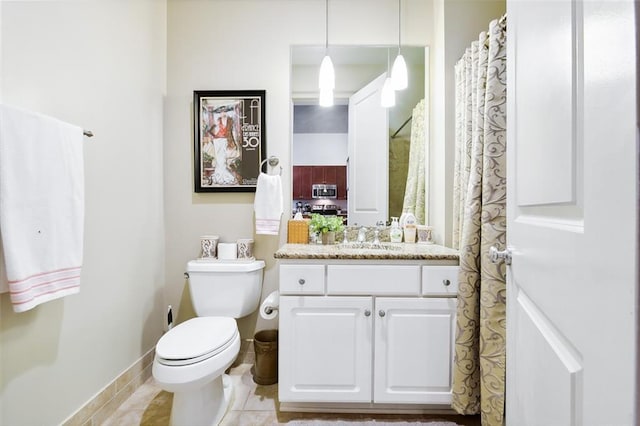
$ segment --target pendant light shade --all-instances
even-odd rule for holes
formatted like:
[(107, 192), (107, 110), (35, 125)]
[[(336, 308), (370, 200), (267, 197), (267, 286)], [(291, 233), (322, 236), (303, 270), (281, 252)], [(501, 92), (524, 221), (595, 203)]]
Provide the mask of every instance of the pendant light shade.
[(392, 79), (389, 77), (387, 77), (383, 85), (381, 93), (381, 106), (387, 108), (395, 106), (395, 92), (393, 88)]
[(335, 87), (335, 73), (332, 61), (329, 55), (325, 55), (321, 63), (319, 74), (319, 87), (321, 91), (327, 89), (332, 91)]
[(396, 90), (402, 90), (407, 88), (408, 84), (408, 76), (406, 63), (402, 55), (399, 50), (398, 55), (395, 60), (393, 66), (391, 74), (391, 78), (393, 83), (393, 88)]
[(319, 99), (319, 105), (325, 107), (329, 107), (334, 105), (334, 103), (333, 90), (329, 89), (322, 89), (320, 90)]
[(393, 83), (393, 88), (396, 90), (403, 90), (407, 88), (408, 82), (408, 76), (406, 63), (401, 53), (401, 0), (398, 0), (398, 53), (393, 65), (391, 76)]

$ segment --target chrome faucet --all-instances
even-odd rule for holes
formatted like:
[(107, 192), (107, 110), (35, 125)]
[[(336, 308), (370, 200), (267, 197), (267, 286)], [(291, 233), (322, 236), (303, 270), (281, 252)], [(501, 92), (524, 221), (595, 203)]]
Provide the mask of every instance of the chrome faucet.
[(374, 231), (374, 238), (373, 243), (374, 245), (378, 245), (380, 244), (379, 237), (380, 228), (383, 226), (385, 226), (385, 222), (383, 221), (379, 221), (377, 222), (376, 223), (376, 227)]
[(363, 226), (361, 226), (358, 232), (358, 234), (357, 241), (360, 243), (365, 242), (366, 238), (366, 228)]
[(374, 236), (373, 243), (374, 245), (378, 245), (380, 244), (379, 237), (379, 228), (376, 227), (374, 231)]

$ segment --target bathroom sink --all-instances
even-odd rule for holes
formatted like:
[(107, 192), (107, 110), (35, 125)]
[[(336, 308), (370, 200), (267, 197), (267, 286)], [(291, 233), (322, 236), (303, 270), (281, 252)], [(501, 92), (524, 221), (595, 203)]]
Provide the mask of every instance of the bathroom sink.
[(401, 245), (389, 243), (358, 242), (351, 242), (349, 243), (341, 243), (336, 246), (340, 249), (363, 250), (371, 250), (394, 251), (398, 251), (402, 249)]

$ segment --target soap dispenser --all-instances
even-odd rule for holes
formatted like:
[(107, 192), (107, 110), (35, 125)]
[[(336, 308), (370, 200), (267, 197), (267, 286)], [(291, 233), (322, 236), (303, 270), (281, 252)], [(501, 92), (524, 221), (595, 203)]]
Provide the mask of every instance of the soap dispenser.
[(415, 216), (411, 213), (407, 213), (404, 224), (404, 239), (405, 243), (415, 243), (416, 235), (416, 228), (417, 222)]
[(392, 243), (398, 243), (402, 242), (402, 239), (403, 233), (401, 229), (398, 221), (398, 217), (391, 217), (392, 221), (391, 223), (390, 234), (390, 239)]

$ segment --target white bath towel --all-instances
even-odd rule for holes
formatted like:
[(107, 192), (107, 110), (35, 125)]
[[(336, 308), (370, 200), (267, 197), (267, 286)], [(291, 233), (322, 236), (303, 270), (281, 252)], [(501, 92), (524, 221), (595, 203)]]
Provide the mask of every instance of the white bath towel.
[(278, 175), (268, 175), (260, 172), (257, 183), (254, 205), (256, 224), (256, 234), (279, 235), (280, 219), (283, 212), (283, 199), (281, 177)]
[(42, 303), (79, 292), (83, 248), (84, 204), (83, 133), (81, 128), (65, 123), (53, 118), (0, 104), (0, 228), (11, 301), (16, 312), (26, 311)]

